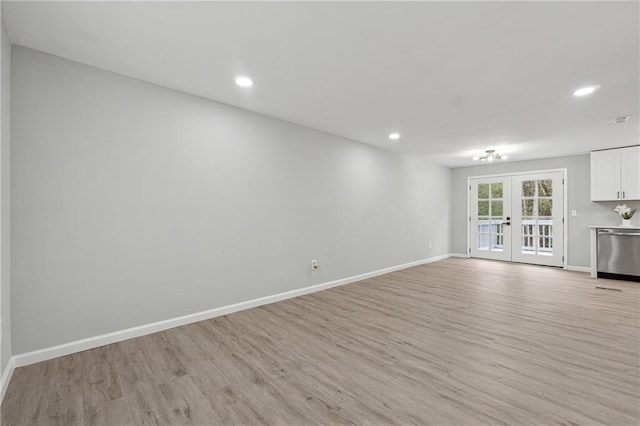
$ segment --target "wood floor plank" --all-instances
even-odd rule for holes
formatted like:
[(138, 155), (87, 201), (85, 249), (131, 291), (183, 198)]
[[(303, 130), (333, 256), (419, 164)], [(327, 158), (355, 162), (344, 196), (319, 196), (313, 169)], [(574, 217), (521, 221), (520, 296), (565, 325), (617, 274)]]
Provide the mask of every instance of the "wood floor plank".
[[(67, 425), (352, 424), (487, 424), (640, 425), (640, 284), (589, 278), (586, 274), (536, 266), (467, 259), (448, 259), (347, 285), (16, 369), (0, 411), (2, 425), (61, 424)], [(623, 291), (596, 290), (596, 285)]]

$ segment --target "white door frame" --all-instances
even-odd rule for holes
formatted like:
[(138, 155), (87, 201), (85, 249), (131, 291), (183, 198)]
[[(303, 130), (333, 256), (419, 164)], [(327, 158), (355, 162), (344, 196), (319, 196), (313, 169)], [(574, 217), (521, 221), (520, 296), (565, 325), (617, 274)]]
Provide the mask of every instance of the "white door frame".
[(563, 269), (567, 269), (568, 261), (567, 249), (568, 237), (568, 202), (567, 191), (568, 185), (567, 168), (559, 168), (557, 169), (536, 170), (528, 171), (524, 171), (486, 175), (471, 176), (467, 177), (467, 186), (466, 191), (467, 205), (466, 214), (467, 244), (466, 257), (470, 259), (470, 219), (471, 215), (470, 198), (470, 188), (472, 179), (486, 178), (491, 178), (511, 176), (533, 174), (555, 172), (563, 172), (563, 251), (562, 255), (563, 259)]

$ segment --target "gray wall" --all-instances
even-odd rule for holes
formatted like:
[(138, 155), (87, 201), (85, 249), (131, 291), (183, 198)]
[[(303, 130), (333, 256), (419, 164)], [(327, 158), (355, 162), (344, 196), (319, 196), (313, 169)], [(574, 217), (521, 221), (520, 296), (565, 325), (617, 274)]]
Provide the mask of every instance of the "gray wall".
[[(613, 225), (620, 224), (620, 218), (613, 210), (618, 202), (600, 202), (596, 203), (590, 201), (590, 156), (586, 155), (561, 157), (530, 161), (493, 163), (488, 165), (453, 169), (453, 206), (452, 253), (466, 253), (467, 247), (466, 227), (467, 223), (467, 177), (474, 176), (563, 168), (567, 168), (568, 200), (568, 265), (590, 267), (589, 245), (590, 243), (588, 226), (593, 224), (598, 225)], [(635, 214), (632, 223), (637, 225), (640, 221), (640, 214)], [(635, 208), (640, 207), (640, 202), (625, 202)], [(571, 217), (571, 210), (577, 210), (577, 217)]]
[(10, 138), (11, 74), (11, 46), (4, 24), (2, 22), (0, 32), (1, 43), (0, 84), (0, 114), (1, 118), (0, 131), (0, 198), (1, 202), (0, 213), (0, 316), (2, 323), (2, 340), (0, 346), (0, 375), (3, 373), (12, 353), (11, 315), (10, 304), (11, 299), (10, 290), (10, 267), (11, 261), (10, 252)]
[[(16, 46), (13, 50), (12, 156), (13, 318), (14, 350), (16, 354), (312, 285), (450, 252), (451, 170), (330, 135), (124, 77)], [(320, 261), (320, 271), (310, 272), (311, 259)]]

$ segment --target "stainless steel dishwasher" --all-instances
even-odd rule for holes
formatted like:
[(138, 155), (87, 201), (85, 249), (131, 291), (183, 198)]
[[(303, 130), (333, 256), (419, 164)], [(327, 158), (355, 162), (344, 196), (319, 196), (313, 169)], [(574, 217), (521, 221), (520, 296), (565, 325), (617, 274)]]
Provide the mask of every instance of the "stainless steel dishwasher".
[(597, 238), (597, 277), (602, 278), (619, 279), (640, 282), (640, 229), (626, 229), (615, 228), (605, 229), (598, 229)]

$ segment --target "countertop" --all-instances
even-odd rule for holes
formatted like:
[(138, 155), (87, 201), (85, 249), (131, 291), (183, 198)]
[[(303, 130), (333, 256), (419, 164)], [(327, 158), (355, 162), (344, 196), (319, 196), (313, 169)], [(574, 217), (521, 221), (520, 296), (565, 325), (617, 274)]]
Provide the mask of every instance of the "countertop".
[(589, 225), (589, 228), (594, 229), (600, 228), (619, 229), (640, 229), (640, 226), (629, 226), (611, 225)]

